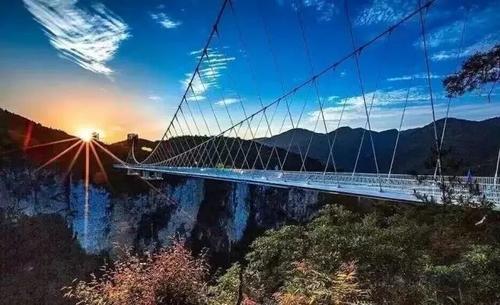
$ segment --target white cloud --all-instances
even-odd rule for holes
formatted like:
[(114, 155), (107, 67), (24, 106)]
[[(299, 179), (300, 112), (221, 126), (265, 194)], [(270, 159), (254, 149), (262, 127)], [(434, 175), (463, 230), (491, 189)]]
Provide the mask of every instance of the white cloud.
[(183, 23), (179, 21), (175, 21), (168, 16), (164, 13), (162, 12), (158, 12), (160, 13), (153, 13), (151, 14), (151, 18), (163, 26), (164, 28), (169, 29), (174, 29), (178, 27)]
[[(452, 12), (457, 18), (454, 22), (449, 22), (430, 30), (427, 36), (427, 45), (431, 52), (431, 59), (434, 61), (441, 61), (445, 60), (456, 59), (459, 48), (462, 47), (462, 51), (458, 58), (470, 56), (479, 51), (484, 51), (494, 46), (500, 38), (500, 32), (498, 31), (497, 12), (498, 8), (494, 5), (488, 5), (484, 6), (476, 6), (466, 11), (461, 6)], [(420, 37), (412, 44), (419, 49), (424, 46)], [(460, 46), (463, 38), (465, 44)]]
[(330, 0), (303, 0), (303, 5), (307, 8), (312, 8), (317, 12), (318, 16), (318, 20), (321, 21), (327, 22), (331, 20), (336, 12), (336, 8), (334, 2)]
[(155, 95), (151, 95), (147, 98), (149, 99), (156, 102), (159, 102), (163, 100), (162, 97)]
[(239, 103), (240, 100), (236, 98), (226, 98), (222, 100), (220, 100), (214, 103), (215, 105), (220, 106), (228, 106), (237, 103)]
[(340, 96), (334, 95), (330, 95), (332, 96), (329, 96), (325, 99), (329, 102), (331, 102), (336, 101), (340, 99)]
[[(403, 108), (408, 88), (397, 89), (377, 90), (365, 94), (368, 108), (375, 93), (370, 119), (373, 130), (380, 131), (399, 127)], [(329, 131), (336, 128), (342, 111), (344, 100), (346, 103), (342, 118), (341, 126), (349, 126), (353, 128), (365, 128), (366, 118), (363, 97), (359, 95), (338, 99), (333, 106), (325, 107), (323, 110)], [(454, 99), (450, 109), (450, 117), (472, 120), (481, 120), (493, 117), (498, 117), (500, 112), (500, 104), (489, 103), (485, 93), (480, 96), (468, 95), (461, 99)], [(424, 86), (410, 87), (407, 108), (403, 125), (403, 129), (418, 127), (431, 123), (432, 117), (428, 88)], [(447, 99), (442, 93), (434, 93), (436, 119), (440, 119), (446, 115)], [(307, 113), (307, 120), (299, 127), (313, 129), (319, 114), (319, 109)]]
[[(432, 119), (430, 104), (428, 104), (428, 95), (425, 95), (424, 88), (413, 88), (417, 92), (410, 96), (409, 103), (406, 111), (403, 125), (403, 129), (419, 127), (431, 123)], [(394, 98), (392, 101), (396, 106), (391, 107), (387, 104), (377, 104), (377, 97), (375, 101), (370, 116), (371, 125), (373, 130), (380, 131), (394, 128), (398, 128), (402, 113), (401, 100), (401, 92), (394, 94)], [(455, 100), (450, 109), (450, 117), (472, 120), (481, 120), (498, 116), (500, 109), (499, 104), (486, 104), (486, 100), (485, 99), (467, 103)], [(341, 126), (349, 126), (352, 128), (365, 127), (366, 121), (366, 116), (361, 97), (352, 97), (348, 99), (346, 107), (343, 114)], [(342, 110), (342, 102), (336, 106), (323, 108), (328, 127), (331, 132), (336, 127)], [(435, 105), (436, 118), (439, 119), (445, 117), (447, 104), (442, 102)], [(312, 128), (318, 116), (318, 111), (309, 112), (309, 117), (303, 128)], [(367, 94), (367, 102), (369, 105), (371, 93)]]
[[(399, 81), (406, 81), (414, 79), (427, 79), (427, 73), (417, 73), (419, 74), (409, 75), (405, 75), (396, 77), (392, 77), (385, 79), (390, 82)], [(438, 79), (444, 77), (441, 75), (431, 74), (430, 77), (432, 79)]]
[[(426, 43), (429, 48), (435, 48), (442, 45), (458, 44), (460, 42), (463, 29), (463, 21), (456, 21), (448, 25), (441, 27), (436, 30), (431, 32), (426, 38), (427, 39)], [(419, 46), (422, 45), (421, 39), (417, 42)]]
[(52, 46), (59, 51), (60, 55), (93, 72), (108, 75), (114, 71), (106, 65), (114, 56), (118, 49), (121, 42), (129, 37), (128, 27), (123, 20), (114, 14), (103, 5), (99, 3), (93, 5), (92, 9), (86, 10), (76, 7), (78, 0), (58, 0), (54, 1), (44, 0), (24, 0), (25, 6), (37, 22), (43, 26)]
[[(359, 95), (340, 99), (336, 106), (326, 107), (323, 110), (325, 118), (329, 123), (338, 122), (345, 101), (345, 107), (342, 120), (344, 125), (348, 125), (352, 127), (364, 127), (364, 123), (366, 119), (363, 96)], [(370, 107), (373, 98), (372, 114), (377, 118), (382, 119), (382, 115), (385, 113), (401, 112), (401, 105), (405, 102), (408, 89), (403, 87), (403, 89), (385, 90), (378, 90), (366, 93), (365, 96), (367, 107)], [(429, 96), (425, 87), (411, 87), (408, 96), (408, 102), (414, 106), (421, 105), (423, 101), (428, 101)], [(319, 110), (308, 112), (308, 120), (310, 124), (316, 121), (320, 113)], [(379, 125), (374, 124), (375, 127)]]
[[(317, 20), (322, 22), (326, 22), (330, 21), (337, 12), (336, 5), (335, 7), (334, 1), (328, 0), (305, 0), (299, 1), (291, 0), (293, 1), (287, 0), (290, 2), (290, 6), (295, 10), (297, 10), (300, 3), (304, 8), (313, 9), (315, 10), (317, 16)], [(280, 6), (284, 6), (286, 0), (276, 0), (276, 3)]]
[[(204, 58), (198, 74), (195, 76), (191, 85), (192, 89), (188, 98), (190, 100), (202, 100), (206, 98), (204, 94), (209, 90), (217, 87), (223, 71), (227, 69), (229, 63), (235, 60), (235, 57), (231, 57), (227, 56), (220, 51), (215, 49), (207, 49), (208, 57)], [(192, 77), (191, 73), (185, 75), (185, 79), (181, 81), (183, 88), (187, 88)], [(190, 52), (190, 55), (195, 56), (198, 60), (201, 55), (201, 50)]]
[(497, 44), (498, 44), (498, 40), (494, 39), (494, 35), (487, 35), (487, 36), (473, 44), (466, 47), (459, 53), (459, 49), (454, 49), (444, 50), (438, 51), (431, 55), (431, 60), (436, 61), (441, 61), (445, 60), (456, 59), (457, 57), (462, 58), (471, 56), (478, 52), (484, 52), (489, 50)]
[(416, 4), (414, 1), (402, 0), (373, 0), (370, 6), (362, 10), (360, 14), (356, 17), (355, 23), (358, 25), (363, 25), (384, 24), (393, 23), (401, 19), (414, 9), (416, 8)]

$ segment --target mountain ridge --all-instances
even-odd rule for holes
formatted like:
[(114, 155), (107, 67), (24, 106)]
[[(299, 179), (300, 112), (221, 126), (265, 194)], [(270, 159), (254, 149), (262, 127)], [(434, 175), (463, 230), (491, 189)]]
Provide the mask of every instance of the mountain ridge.
[[(274, 137), (255, 139), (255, 141), (266, 146), (276, 146), (284, 151), (288, 149), (291, 138), (294, 137), (294, 144), (289, 150), (295, 154), (305, 153), (312, 135), (313, 138), (309, 152), (309, 157), (320, 162), (325, 166), (329, 153), (328, 140), (332, 141), (337, 133), (334, 154), (338, 171), (352, 171), (363, 132), (365, 135), (356, 171), (361, 172), (376, 172), (367, 129), (344, 126), (327, 134), (317, 133), (301, 128), (288, 130)], [(444, 143), (444, 150), (450, 150), (447, 156), (454, 160), (458, 165), (448, 173), (453, 174), (461, 174), (470, 169), (476, 174), (493, 175), (499, 144), (492, 139), (500, 139), (500, 116), (479, 121), (449, 118)], [(20, 148), (31, 145), (66, 139), (72, 136), (61, 130), (46, 127), (41, 124), (19, 115), (0, 108), (0, 150), (6, 150)], [(399, 143), (393, 173), (430, 173), (434, 170), (427, 164), (432, 156), (431, 148), (434, 144), (433, 122), (421, 127), (412, 128), (401, 131)], [(388, 171), (397, 132), (396, 128), (380, 131), (372, 131), (380, 172)], [(128, 145), (126, 140), (104, 145), (119, 157), (125, 159), (128, 152)], [(69, 144), (60, 144), (42, 149), (37, 149), (36, 158), (42, 160), (54, 155)], [(143, 146), (153, 147), (159, 142), (140, 138), (140, 144), (136, 151), (138, 159), (142, 159), (148, 154), (139, 148)], [(440, 136), (444, 119), (435, 122)], [(330, 160), (329, 168), (333, 170)], [(29, 132), (30, 138), (25, 138)], [(103, 162), (110, 163), (107, 159)]]
[[(332, 144), (336, 134), (334, 154), (338, 170), (353, 171), (356, 158), (363, 133), (365, 134), (356, 171), (365, 172), (376, 172), (368, 130), (361, 128), (353, 128), (345, 126), (325, 134), (303, 129), (289, 130), (275, 136), (257, 140), (263, 144), (269, 146), (275, 146), (287, 149), (293, 136), (294, 145), (289, 149), (293, 152), (305, 154), (312, 136), (312, 140), (309, 150), (309, 156), (325, 164), (328, 159), (329, 151), (328, 140)], [(500, 139), (500, 116), (479, 121), (468, 120), (453, 118), (448, 119), (443, 146), (443, 150), (447, 152), (449, 158), (459, 163), (456, 168), (449, 168), (449, 174), (461, 174), (469, 169), (478, 174), (491, 175), (494, 171), (499, 144), (490, 139)], [(420, 127), (412, 128), (401, 131), (394, 167), (396, 173), (430, 173), (434, 170), (428, 166), (429, 161), (432, 156), (431, 147), (435, 146), (433, 122)], [(372, 131), (380, 172), (388, 171), (397, 134), (396, 128), (380, 131)], [(444, 118), (436, 121), (439, 138), (444, 124)]]

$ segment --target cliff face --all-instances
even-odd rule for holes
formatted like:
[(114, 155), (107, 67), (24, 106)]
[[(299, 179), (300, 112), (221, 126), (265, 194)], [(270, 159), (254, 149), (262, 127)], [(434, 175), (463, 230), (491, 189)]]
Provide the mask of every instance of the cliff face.
[(309, 219), (318, 208), (318, 192), (282, 189), (237, 183), (233, 183), (190, 178), (168, 177), (148, 193), (135, 196), (113, 196), (103, 188), (90, 186), (88, 210), (85, 206), (85, 189), (82, 182), (63, 183), (57, 175), (48, 174), (32, 183), (16, 183), (16, 181), (30, 181), (27, 174), (11, 171), (12, 176), (0, 176), (0, 208), (30, 215), (56, 213), (62, 215), (73, 230), (74, 235), (86, 251), (90, 253), (109, 252), (113, 254), (117, 246), (131, 246), (147, 250), (169, 244), (174, 236), (184, 238), (196, 249), (208, 248), (213, 259), (221, 263), (226, 262), (233, 254), (233, 249), (257, 231), (280, 226), (287, 222), (300, 222)]

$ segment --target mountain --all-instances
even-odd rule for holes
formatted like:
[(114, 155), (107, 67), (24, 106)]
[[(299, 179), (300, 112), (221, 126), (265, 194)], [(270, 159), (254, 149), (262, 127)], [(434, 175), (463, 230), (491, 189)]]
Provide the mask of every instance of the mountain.
[[(445, 174), (463, 174), (470, 168), (476, 175), (493, 175), (495, 168), (500, 141), (500, 116), (482, 121), (472, 121), (450, 118), (448, 119), (443, 148), (444, 153), (443, 160), (445, 167)], [(302, 129), (290, 130), (275, 136), (259, 140), (263, 145), (280, 147), (286, 149), (293, 140), (290, 150), (297, 153), (302, 152), (304, 155), (312, 136), (312, 140), (309, 150), (309, 156), (326, 164), (329, 153), (329, 145), (337, 134), (334, 150), (335, 160), (338, 170), (347, 171), (353, 170), (360, 143), (364, 133), (364, 139), (356, 171), (363, 172), (376, 172), (372, 150), (369, 131), (359, 128), (342, 127), (325, 135)], [(431, 148), (434, 144), (434, 136), (433, 123), (422, 127), (405, 130), (401, 132), (393, 170), (394, 173), (430, 173), (434, 170), (428, 166), (432, 156)], [(379, 167), (381, 172), (388, 172), (397, 135), (397, 130), (393, 129), (379, 132), (372, 132), (373, 139)], [(444, 119), (436, 121), (439, 135), (440, 135), (444, 124)]]
[[(73, 137), (63, 131), (46, 127), (40, 124), (8, 111), (0, 108), (0, 153), (4, 161), (7, 158), (11, 159), (19, 157), (22, 152), (27, 152), (28, 147), (51, 142), (64, 140)], [(29, 151), (30, 155), (30, 159), (38, 163), (49, 159), (53, 156), (71, 145), (73, 143), (61, 143), (34, 149)]]
[[(293, 138), (293, 142), (284, 169), (297, 170), (301, 164), (299, 153), (305, 154), (312, 136), (309, 152), (310, 159), (306, 162), (308, 170), (322, 170), (329, 154), (328, 140), (333, 141), (336, 133), (334, 155), (338, 171), (352, 171), (362, 136), (365, 132), (364, 139), (357, 168), (358, 172), (375, 172), (369, 132), (361, 128), (343, 127), (326, 135), (303, 129), (293, 129), (269, 138), (257, 139), (258, 145), (254, 143), (248, 157), (250, 164), (255, 163), (258, 169), (261, 161), (255, 162), (257, 149), (261, 150), (264, 162), (270, 157), (270, 168), (274, 168), (277, 163), (276, 151), (271, 157), (272, 150), (269, 146), (275, 146), (282, 161)], [(444, 151), (449, 152), (443, 157), (446, 174), (464, 174), (469, 168), (477, 175), (493, 175), (495, 168), (500, 138), (500, 117), (479, 121), (472, 121), (450, 118), (448, 120), (444, 145)], [(18, 152), (29, 146), (67, 139), (72, 136), (60, 130), (49, 128), (6, 110), (0, 109), (0, 152), (5, 156), (20, 156)], [(433, 125), (429, 124), (423, 127), (405, 130), (401, 132), (393, 170), (394, 173), (429, 173), (433, 171), (428, 165), (432, 155), (431, 148), (434, 144)], [(389, 168), (397, 132), (392, 129), (379, 132), (372, 132), (380, 172), (387, 172)], [(72, 141), (25, 151), (30, 160), (38, 164), (42, 164), (71, 145)], [(125, 159), (129, 149), (127, 141), (123, 141), (109, 145), (102, 144), (121, 159)], [(154, 148), (158, 142), (140, 139), (136, 149), (136, 156), (140, 161), (148, 155), (141, 147)], [(100, 154), (106, 171), (110, 172), (113, 179), (120, 179), (121, 173), (113, 174), (112, 164), (116, 162), (105, 154)], [(234, 156), (240, 143), (245, 150), (253, 141), (230, 138), (226, 138), (229, 148), (232, 144)], [(207, 139), (203, 137), (176, 138), (176, 142), (194, 141), (199, 144)], [(55, 163), (63, 168), (68, 165), (72, 156), (68, 154)], [(437, 120), (437, 127), (440, 135), (445, 120)], [(91, 170), (100, 177), (97, 164), (92, 164)], [(242, 164), (243, 158), (241, 153), (235, 163)], [(76, 162), (74, 170), (79, 170), (82, 162)]]
[[(59, 130), (49, 128), (23, 117), (5, 110), (0, 109), (0, 162), (26, 160), (35, 165), (41, 165), (68, 148), (77, 141), (75, 137)], [(286, 154), (286, 150), (278, 148), (274, 150), (264, 145), (254, 141), (237, 138), (224, 138), (224, 140), (215, 140), (217, 150), (212, 146), (206, 155), (213, 156), (217, 155), (222, 160), (234, 161), (235, 167), (277, 168), (279, 163), (278, 157), (282, 161)], [(118, 162), (95, 146), (111, 185), (115, 188), (130, 190), (127, 184), (138, 185), (125, 176), (123, 171), (114, 169), (112, 165)], [(210, 138), (199, 136), (182, 136), (163, 143), (162, 152), (173, 147), (193, 147), (208, 140)], [(100, 143), (103, 147), (122, 160), (126, 160), (130, 148), (127, 140), (111, 144)], [(105, 177), (94, 157), (91, 150), (90, 162), (91, 179), (93, 183), (105, 184)], [(151, 141), (144, 139), (139, 139), (134, 153), (139, 161), (144, 160), (149, 153), (141, 148), (146, 147), (151, 149), (157, 146), (158, 141)], [(52, 167), (57, 167), (66, 170), (72, 161), (73, 157), (78, 149), (78, 145), (70, 151), (53, 162)], [(84, 171), (85, 155), (83, 151), (73, 166), (73, 178), (81, 178)], [(284, 168), (291, 171), (300, 167), (302, 162), (298, 154), (290, 153), (287, 157), (287, 161)], [(307, 158), (306, 163), (308, 168), (321, 171), (322, 165), (318, 160)], [(37, 145), (64, 140), (74, 138), (75, 141), (60, 143), (39, 147), (32, 147)]]
[(28, 145), (33, 145), (66, 139), (72, 137), (63, 131), (46, 127), (40, 124), (8, 111), (0, 108), (0, 148), (4, 149), (25, 143)]

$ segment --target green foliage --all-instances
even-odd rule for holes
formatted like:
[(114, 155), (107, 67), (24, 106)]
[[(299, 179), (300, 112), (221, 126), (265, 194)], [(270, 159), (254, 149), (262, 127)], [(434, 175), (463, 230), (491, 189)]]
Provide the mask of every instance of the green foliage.
[(210, 288), (210, 294), (212, 297), (209, 303), (211, 305), (219, 305), (236, 304), (238, 297), (238, 293), (240, 286), (240, 278), (241, 266), (238, 262), (225, 271), (226, 272), (216, 280), (216, 284)]
[(438, 302), (445, 302), (445, 300), (439, 300), (439, 296), (446, 295), (449, 300), (457, 304), (490, 304), (492, 301), (500, 299), (500, 249), (484, 245), (473, 245), (466, 252), (461, 255), (460, 260), (450, 265), (431, 265), (426, 268), (426, 275), (433, 290), (442, 292), (438, 296)]
[(466, 93), (477, 89), (487, 83), (496, 83), (500, 77), (500, 45), (497, 45), (487, 52), (479, 53), (472, 56), (464, 62), (461, 71), (444, 79), (443, 84), (448, 93), (448, 96), (453, 97), (460, 96)]
[[(250, 253), (246, 256), (247, 266), (244, 272), (244, 291), (251, 298), (262, 304), (344, 304), (369, 300), (376, 304), (490, 304), (499, 298), (500, 284), (499, 243), (499, 221), (496, 214), (489, 214), (487, 220), (477, 225), (484, 211), (469, 209), (434, 207), (409, 208), (389, 216), (373, 213), (364, 215), (352, 212), (338, 206), (327, 206), (312, 222), (302, 226), (286, 226), (279, 230), (271, 230), (252, 244)], [(351, 274), (348, 281), (342, 282), (337, 279), (342, 275)], [(349, 291), (347, 299), (343, 299), (341, 291)], [(235, 280), (234, 269), (232, 275), (226, 275)], [(349, 287), (342, 290), (338, 287)]]
[(265, 235), (257, 239), (252, 245), (252, 251), (246, 256), (249, 262), (246, 272), (246, 281), (250, 286), (254, 287), (264, 295), (274, 291), (293, 275), (294, 268), (291, 262), (299, 261), (304, 255), (307, 249), (307, 239), (303, 236), (304, 228), (297, 226), (286, 226), (279, 230), (271, 230), (265, 233)]

